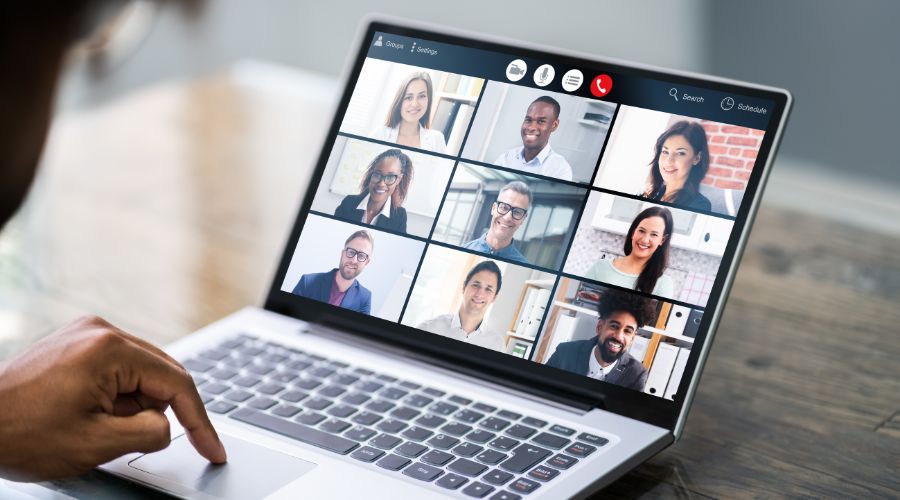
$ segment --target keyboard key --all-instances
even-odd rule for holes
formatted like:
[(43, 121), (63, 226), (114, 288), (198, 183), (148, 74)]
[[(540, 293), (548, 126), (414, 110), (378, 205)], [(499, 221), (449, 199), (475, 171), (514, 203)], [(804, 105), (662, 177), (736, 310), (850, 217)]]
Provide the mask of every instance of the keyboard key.
[(446, 423), (446, 419), (435, 415), (428, 414), (421, 417), (416, 420), (416, 423), (419, 425), (430, 428), (435, 428), (440, 426)]
[(332, 418), (327, 420), (320, 425), (319, 428), (324, 431), (337, 434), (342, 432), (351, 426), (348, 422), (336, 418)]
[(383, 456), (385, 452), (381, 450), (374, 448), (366, 446), (358, 449), (351, 454), (350, 456), (355, 459), (365, 462), (372, 462)]
[(379, 392), (379, 396), (387, 399), (394, 400), (398, 400), (406, 396), (408, 392), (394, 387), (390, 387)]
[(355, 423), (363, 425), (371, 425), (381, 420), (382, 416), (366, 411), (364, 411), (354, 416), (351, 420)]
[(317, 390), (318, 394), (325, 397), (334, 398), (341, 395), (347, 391), (344, 387), (336, 385), (331, 385), (323, 388), (318, 391)]
[(570, 436), (574, 434), (575, 430), (564, 426), (558, 425), (552, 425), (549, 430), (552, 432), (560, 434), (566, 436)]
[(430, 388), (426, 387), (421, 391), (430, 396), (437, 397), (439, 398), (444, 396), (445, 392), (434, 388)]
[(393, 454), (390, 454), (380, 460), (375, 464), (387, 470), (395, 471), (400, 470), (411, 462), (409, 459), (398, 456)]
[(218, 400), (210, 403), (206, 405), (207, 410), (215, 413), (224, 414), (235, 409), (237, 405), (224, 401)]
[(204, 384), (208, 382), (208, 380), (200, 374), (192, 374), (192, 377), (195, 387), (199, 387)]
[(215, 396), (214, 396), (210, 394), (203, 393), (201, 390), (200, 394), (201, 400), (204, 405), (215, 399)]
[(258, 377), (250, 375), (241, 376), (232, 380), (232, 383), (238, 386), (247, 388), (252, 387), (260, 383), (261, 379)]
[(530, 444), (522, 444), (512, 451), (512, 457), (500, 464), (500, 467), (514, 473), (522, 473), (542, 461), (552, 453), (550, 451)]
[(516, 424), (506, 430), (506, 434), (519, 439), (526, 439), (533, 435), (537, 431), (533, 428), (519, 424)]
[(357, 412), (356, 408), (352, 406), (341, 404), (343, 405), (339, 405), (331, 407), (326, 413), (341, 418), (345, 418)]
[(304, 378), (293, 382), (294, 386), (308, 391), (312, 390), (321, 385), (321, 382), (313, 379)]
[(326, 358), (321, 356), (309, 353), (306, 353), (307, 358), (311, 359), (315, 361), (324, 361), (327, 359)]
[(486, 496), (492, 492), (495, 488), (486, 484), (478, 482), (474, 482), (466, 486), (461, 492), (471, 497), (478, 498), (482, 498)]
[(355, 384), (354, 388), (362, 392), (371, 393), (379, 390), (384, 387), (383, 384), (378, 383), (373, 381), (367, 381)]
[(204, 373), (214, 368), (216, 364), (211, 362), (200, 359), (193, 358), (195, 359), (188, 359), (182, 363), (184, 367), (191, 371)]
[(291, 390), (281, 394), (278, 399), (289, 402), (294, 403), (298, 402), (308, 397), (308, 394), (302, 391), (295, 390)]
[(377, 434), (376, 431), (363, 426), (357, 426), (344, 433), (344, 436), (350, 439), (357, 441), (366, 441), (370, 439)]
[(437, 485), (444, 488), (448, 489), (453, 490), (457, 489), (468, 481), (468, 479), (464, 477), (454, 474), (446, 474), (434, 483)]
[(440, 429), (443, 433), (452, 435), (457, 436), (461, 436), (467, 433), (472, 430), (472, 427), (458, 422), (451, 422)]
[(353, 372), (359, 374), (363, 376), (367, 376), (375, 374), (374, 373), (374, 372), (370, 370), (358, 367), (353, 370)]
[(496, 435), (487, 431), (478, 429), (466, 435), (466, 439), (476, 443), (483, 444), (493, 439)]
[(465, 458), (459, 458), (447, 467), (448, 470), (471, 477), (476, 477), (483, 473), (488, 467)]
[(468, 405), (472, 402), (472, 400), (455, 395), (449, 397), (448, 400), (453, 403), (463, 406)]
[(285, 372), (280, 372), (273, 375), (270, 375), (270, 377), (273, 381), (285, 384), (289, 383), (297, 378), (296, 374)]
[(523, 493), (527, 494), (533, 491), (540, 486), (540, 483), (524, 478), (520, 478), (515, 481), (509, 485), (509, 488), (517, 492)]
[(507, 410), (500, 410), (497, 414), (498, 417), (506, 419), (513, 421), (518, 420), (523, 415)]
[(311, 366), (311, 363), (303, 360), (297, 360), (293, 361), (287, 365), (290, 368), (297, 371), (297, 372), (301, 372), (305, 370)]
[(405, 430), (402, 434), (405, 438), (416, 441), (422, 441), (431, 437), (434, 433), (431, 431), (421, 427), (414, 426)]
[(476, 422), (482, 418), (484, 414), (471, 410), (467, 409), (463, 409), (455, 414), (453, 417), (464, 422), (468, 423), (472, 423)]
[(559, 449), (569, 444), (571, 441), (556, 435), (550, 434), (546, 432), (542, 432), (532, 439), (535, 443), (555, 449)]
[(560, 473), (559, 470), (555, 469), (542, 465), (540, 465), (528, 473), (528, 476), (543, 482), (547, 482), (555, 477)]
[(410, 458), (416, 458), (428, 449), (427, 447), (418, 443), (412, 442), (406, 442), (395, 450), (395, 453)]
[(220, 361), (230, 356), (230, 351), (225, 349), (212, 348), (207, 350), (200, 353), (200, 356), (209, 360)]
[(301, 409), (293, 405), (283, 404), (278, 406), (271, 410), (273, 414), (282, 417), (288, 418), (292, 417), (301, 411)]
[(417, 408), (423, 408), (433, 402), (433, 399), (427, 397), (419, 394), (413, 394), (404, 399), (403, 403), (410, 406)]
[(574, 456), (579, 457), (585, 457), (596, 451), (596, 447), (587, 444), (576, 442), (571, 445), (565, 449), (566, 452)]
[(234, 338), (223, 342), (220, 347), (225, 349), (230, 350), (234, 349), (242, 345), (245, 339), (241, 338)]
[(272, 352), (265, 354), (262, 358), (263, 360), (271, 364), (279, 364), (287, 360), (288, 357), (278, 352)]
[(427, 444), (435, 448), (445, 450), (449, 449), (455, 446), (459, 443), (459, 439), (454, 438), (444, 434), (437, 434), (437, 435), (428, 440)]
[(390, 383), (396, 382), (397, 378), (384, 374), (380, 374), (375, 377), (379, 380)]
[(500, 486), (510, 481), (514, 476), (514, 475), (504, 471), (497, 469), (493, 469), (482, 477), (482, 481), (495, 485)]
[(547, 464), (557, 468), (565, 470), (569, 468), (578, 462), (578, 459), (562, 454), (558, 454), (546, 462)]
[(507, 491), (498, 491), (497, 493), (490, 497), (490, 500), (521, 500), (521, 496), (511, 492)]
[(402, 442), (402, 440), (394, 436), (386, 434), (380, 434), (369, 442), (370, 445), (386, 450), (389, 450), (395, 447)]
[(498, 449), (502, 451), (507, 451), (511, 450), (515, 447), (520, 444), (520, 442), (511, 438), (503, 436), (500, 436), (488, 443), (488, 445)]
[(577, 439), (596, 446), (601, 447), (608, 443), (608, 439), (591, 434), (587, 433), (582, 433), (577, 436)]
[(494, 406), (479, 402), (472, 405), (472, 408), (481, 412), (488, 413), (492, 413), (498, 409)]
[(229, 380), (237, 375), (238, 373), (237, 371), (226, 368), (219, 368), (207, 373), (208, 376), (215, 379), (223, 381)]
[(238, 389), (235, 389), (225, 393), (224, 398), (234, 402), (243, 402), (252, 397), (254, 395), (251, 392)]
[(443, 473), (441, 469), (428, 465), (420, 463), (416, 463), (403, 470), (403, 474), (413, 478), (428, 482), (432, 481)]
[(506, 459), (507, 455), (503, 453), (493, 450), (488, 449), (475, 456), (476, 460), (489, 465), (495, 465)]
[(266, 375), (274, 370), (272, 366), (257, 364), (258, 363), (253, 363), (246, 366), (245, 369), (254, 374), (259, 375)]
[(359, 378), (355, 376), (348, 374), (340, 374), (333, 377), (329, 380), (336, 384), (347, 386), (352, 384), (359, 380)]
[(420, 459), (422, 462), (437, 466), (442, 466), (455, 458), (452, 454), (439, 450), (432, 450), (423, 455)]
[(456, 411), (460, 407), (444, 402), (437, 402), (428, 409), (433, 413), (445, 416), (449, 415)]
[(534, 427), (538, 428), (542, 428), (547, 425), (546, 421), (538, 419), (531, 417), (525, 417), (522, 421), (523, 424)]
[(396, 405), (388, 401), (382, 400), (378, 400), (368, 403), (366, 406), (366, 408), (375, 412), (382, 413), (391, 409)]
[(268, 395), (273, 395), (282, 391), (286, 388), (282, 385), (274, 383), (267, 383), (257, 387), (255, 391)]
[(314, 426), (327, 418), (323, 415), (318, 413), (312, 412), (308, 412), (302, 414), (294, 419), (294, 421), (310, 426)]
[(480, 426), (489, 430), (494, 431), (500, 431), (504, 429), (510, 425), (509, 421), (495, 417), (490, 417), (478, 423)]
[(421, 412), (417, 410), (407, 407), (399, 407), (395, 409), (390, 413), (392, 417), (407, 421), (418, 416)]
[(483, 447), (477, 445), (469, 442), (465, 442), (451, 450), (456, 454), (463, 457), (471, 457), (483, 451)]
[(205, 384), (204, 388), (204, 392), (217, 395), (223, 393), (231, 388), (226, 384), (215, 382)]
[(362, 393), (353, 393), (344, 396), (341, 400), (348, 404), (356, 406), (360, 405), (368, 401), (371, 398), (367, 395)]
[(265, 351), (261, 348), (249, 345), (243, 345), (236, 350), (241, 353), (250, 356), (254, 357), (264, 352)]
[(307, 399), (303, 404), (304, 407), (314, 410), (322, 410), (332, 405), (332, 401), (331, 400), (319, 397), (314, 397), (316, 398)]
[(344, 369), (349, 367), (350, 365), (344, 362), (333, 360), (331, 362), (330, 360), (330, 365), (339, 369)]
[(323, 366), (319, 366), (306, 371), (308, 374), (319, 378), (326, 378), (330, 376), (335, 373), (334, 369)]
[(419, 389), (422, 385), (407, 381), (402, 381), (398, 384), (402, 387), (407, 388), (405, 389), (415, 390)]
[(255, 397), (248, 402), (247, 405), (252, 408), (260, 410), (265, 410), (277, 404), (277, 401), (273, 399), (264, 397)]
[(302, 442), (341, 454), (346, 454), (359, 446), (355, 441), (331, 434), (257, 411), (245, 407), (232, 413), (230, 417), (249, 424), (296, 439)]
[(381, 431), (389, 433), (395, 433), (399, 432), (407, 427), (407, 424), (399, 420), (391, 419), (387, 419), (379, 423), (376, 427)]

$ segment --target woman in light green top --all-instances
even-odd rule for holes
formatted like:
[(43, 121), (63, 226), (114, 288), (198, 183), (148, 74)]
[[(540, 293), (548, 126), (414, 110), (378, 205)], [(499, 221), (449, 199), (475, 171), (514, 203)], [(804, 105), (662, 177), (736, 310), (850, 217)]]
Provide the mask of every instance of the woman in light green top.
[(613, 259), (605, 259), (597, 261), (586, 274), (586, 278), (606, 283), (629, 288), (659, 296), (674, 298), (674, 288), (672, 278), (663, 274), (667, 266), (669, 248), (673, 226), (673, 219), (671, 213), (667, 208), (655, 206), (642, 211), (632, 223), (626, 235), (624, 247), (625, 256)]

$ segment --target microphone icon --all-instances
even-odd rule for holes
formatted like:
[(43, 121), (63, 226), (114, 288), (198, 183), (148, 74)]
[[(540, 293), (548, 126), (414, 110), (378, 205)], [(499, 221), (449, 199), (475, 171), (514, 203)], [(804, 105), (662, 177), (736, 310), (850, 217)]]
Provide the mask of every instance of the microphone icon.
[(545, 64), (537, 68), (533, 76), (534, 81), (537, 86), (543, 87), (550, 84), (553, 80), (555, 75), (555, 70), (550, 64)]
[(542, 71), (539, 80), (540, 78), (540, 83), (544, 84), (548, 76), (549, 71), (547, 67), (544, 67), (543, 71)]

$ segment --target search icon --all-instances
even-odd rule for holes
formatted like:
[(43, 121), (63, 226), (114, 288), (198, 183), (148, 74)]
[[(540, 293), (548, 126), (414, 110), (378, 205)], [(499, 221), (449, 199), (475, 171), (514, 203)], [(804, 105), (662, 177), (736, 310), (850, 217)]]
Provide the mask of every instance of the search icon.
[(678, 90), (674, 87), (669, 90), (669, 95), (673, 97), (676, 101), (679, 101), (678, 94)]

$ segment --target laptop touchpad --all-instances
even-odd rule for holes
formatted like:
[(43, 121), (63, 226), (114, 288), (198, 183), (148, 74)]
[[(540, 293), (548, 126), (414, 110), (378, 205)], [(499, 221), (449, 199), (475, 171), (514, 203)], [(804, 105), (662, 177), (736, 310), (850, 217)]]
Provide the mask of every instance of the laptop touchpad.
[(131, 467), (177, 483), (204, 494), (225, 499), (261, 498), (272, 493), (316, 467), (316, 464), (227, 435), (219, 434), (228, 452), (228, 463), (221, 465), (213, 465), (197, 453), (184, 434), (175, 438), (165, 450), (141, 456), (129, 463)]

